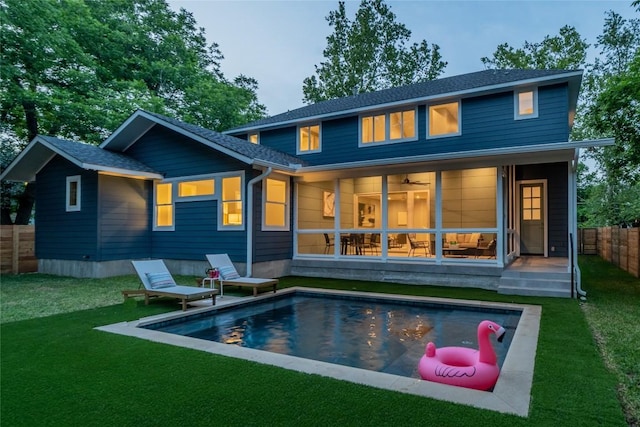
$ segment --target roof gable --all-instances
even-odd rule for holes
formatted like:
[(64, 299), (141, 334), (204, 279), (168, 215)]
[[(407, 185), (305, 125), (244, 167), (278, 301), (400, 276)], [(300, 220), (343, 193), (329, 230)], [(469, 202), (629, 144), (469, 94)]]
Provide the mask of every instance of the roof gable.
[(266, 146), (251, 143), (245, 140), (230, 136), (159, 114), (142, 110), (138, 110), (113, 133), (100, 147), (117, 151), (124, 151), (142, 137), (152, 126), (159, 125), (168, 128), (250, 165), (271, 166), (277, 169), (293, 171), (306, 163), (299, 158)]
[(511, 87), (534, 85), (551, 84), (562, 81), (569, 82), (572, 89), (571, 97), (574, 98), (574, 109), (577, 101), (578, 88), (581, 80), (582, 70), (534, 70), (512, 69), (510, 70), (487, 70), (444, 78), (398, 87), (320, 102), (246, 124), (230, 130), (224, 133), (238, 133), (242, 131), (258, 130), (262, 128), (268, 128), (322, 118), (335, 117), (356, 114), (361, 111), (419, 102), (423, 102), (430, 99), (476, 95), (499, 91)]

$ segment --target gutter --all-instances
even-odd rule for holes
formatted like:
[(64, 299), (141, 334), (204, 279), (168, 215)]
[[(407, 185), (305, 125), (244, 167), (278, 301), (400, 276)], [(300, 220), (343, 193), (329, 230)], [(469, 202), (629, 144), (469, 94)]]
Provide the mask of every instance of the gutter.
[(272, 167), (268, 167), (268, 169), (260, 175), (252, 179), (248, 182), (247, 197), (247, 231), (246, 264), (246, 277), (252, 277), (253, 252), (253, 187), (257, 182), (261, 181), (272, 173), (273, 169)]

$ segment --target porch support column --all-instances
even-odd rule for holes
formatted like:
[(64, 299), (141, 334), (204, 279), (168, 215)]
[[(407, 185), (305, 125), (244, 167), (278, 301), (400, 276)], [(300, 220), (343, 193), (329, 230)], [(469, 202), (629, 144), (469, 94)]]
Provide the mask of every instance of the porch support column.
[(504, 267), (504, 259), (506, 239), (505, 216), (506, 214), (505, 209), (503, 189), (503, 183), (505, 179), (505, 166), (497, 166), (496, 183), (496, 215), (498, 235), (496, 240), (496, 259), (498, 267)]
[(436, 205), (435, 212), (436, 216), (435, 221), (436, 228), (435, 245), (436, 264), (439, 265), (442, 261), (442, 193), (442, 174), (440, 170), (436, 170)]

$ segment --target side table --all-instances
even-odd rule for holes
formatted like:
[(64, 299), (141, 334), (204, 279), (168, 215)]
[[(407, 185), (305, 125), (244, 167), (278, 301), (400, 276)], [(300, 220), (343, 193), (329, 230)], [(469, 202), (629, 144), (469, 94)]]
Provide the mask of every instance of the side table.
[(203, 287), (207, 285), (208, 284), (211, 289), (215, 289), (215, 286), (217, 283), (220, 284), (220, 293), (219, 297), (222, 298), (223, 296), (223, 288), (219, 281), (219, 278), (204, 277), (202, 280), (202, 285)]

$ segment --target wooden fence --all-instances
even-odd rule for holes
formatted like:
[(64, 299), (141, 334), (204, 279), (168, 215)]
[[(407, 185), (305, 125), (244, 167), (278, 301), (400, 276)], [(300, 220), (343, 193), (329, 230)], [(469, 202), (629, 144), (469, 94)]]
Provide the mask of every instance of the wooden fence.
[(636, 277), (640, 277), (640, 228), (629, 228), (603, 227), (601, 228), (587, 228), (578, 230), (578, 243), (579, 253), (584, 254), (596, 254)]
[(35, 257), (35, 227), (32, 225), (0, 225), (0, 274), (14, 274), (30, 272), (36, 272), (38, 268), (38, 263)]

